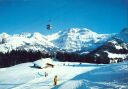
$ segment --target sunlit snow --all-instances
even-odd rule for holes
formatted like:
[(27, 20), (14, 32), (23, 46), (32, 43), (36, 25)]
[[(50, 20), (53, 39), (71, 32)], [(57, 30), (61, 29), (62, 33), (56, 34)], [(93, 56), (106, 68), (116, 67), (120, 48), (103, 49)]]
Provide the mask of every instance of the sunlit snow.
[[(41, 59), (43, 60), (39, 60), (33, 63), (25, 63), (13, 66), (14, 67), (2, 68), (0, 70), (0, 89), (86, 89), (113, 88), (127, 89), (128, 87), (128, 62), (121, 63), (115, 64), (107, 64), (109, 65), (101, 64), (95, 64), (83, 63), (81, 64), (77, 62), (76, 63), (66, 62), (61, 62), (53, 61), (50, 59)], [(50, 68), (42, 69), (34, 68), (33, 65), (34, 63), (38, 65), (39, 66), (43, 66), (48, 62), (49, 62), (54, 65), (55, 65), (54, 68)], [(58, 83), (55, 87), (53, 84), (53, 79), (56, 74), (58, 77)], [(48, 74), (47, 78), (46, 76), (45, 78), (44, 74), (46, 71)]]

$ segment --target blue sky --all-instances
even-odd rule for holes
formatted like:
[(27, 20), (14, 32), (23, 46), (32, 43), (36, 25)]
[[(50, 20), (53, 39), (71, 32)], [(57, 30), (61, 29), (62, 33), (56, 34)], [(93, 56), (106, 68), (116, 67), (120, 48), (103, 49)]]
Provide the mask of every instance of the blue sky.
[[(0, 0), (0, 33), (5, 32), (11, 34), (13, 34), (25, 32), (39, 32), (45, 35), (49, 34), (70, 28), (74, 27), (83, 28), (88, 28), (98, 33), (116, 33), (118, 32), (125, 27), (128, 27), (128, 0)], [(50, 22), (53, 26), (53, 30), (50, 30), (50, 31), (46, 29), (46, 25), (48, 24), (49, 19), (51, 19), (51, 22)]]

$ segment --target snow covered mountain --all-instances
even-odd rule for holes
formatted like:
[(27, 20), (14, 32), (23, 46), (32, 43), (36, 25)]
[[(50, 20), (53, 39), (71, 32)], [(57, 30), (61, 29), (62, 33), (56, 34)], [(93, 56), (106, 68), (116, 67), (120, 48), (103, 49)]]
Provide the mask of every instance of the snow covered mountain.
[(106, 43), (96, 49), (92, 51), (88, 54), (85, 56), (88, 56), (88, 58), (96, 62), (97, 63), (116, 63), (124, 60), (128, 60), (128, 29), (127, 28), (123, 29), (119, 34), (117, 34), (110, 39), (111, 40), (104, 42)]
[(5, 52), (9, 52), (13, 50), (25, 50), (30, 51), (28, 50), (38, 51), (36, 50), (43, 51), (47, 51), (48, 47), (49, 49), (52, 48), (50, 49), (54, 48), (54, 47), (53, 43), (49, 42), (44, 35), (40, 35), (42, 34), (35, 32), (37, 33), (30, 34), (32, 33), (27, 33), (19, 34), (9, 35), (5, 33), (0, 34), (0, 52), (7, 53)]
[(80, 28), (71, 28), (71, 29), (64, 31), (56, 33), (52, 35), (47, 36), (47, 37), (49, 40), (50, 41), (54, 43), (55, 45), (61, 49), (71, 52), (80, 51), (88, 51), (93, 50), (98, 47), (102, 45), (105, 42), (113, 36), (110, 34), (99, 34), (90, 30), (86, 28), (78, 29)]
[[(63, 35), (59, 36), (57, 34), (58, 38), (56, 40), (54, 39), (55, 44), (59, 46), (61, 48), (66, 50), (66, 52), (60, 52), (57, 54), (57, 58), (61, 61), (79, 61), (83, 62), (98, 63), (114, 63), (122, 61), (128, 59), (128, 29), (126, 28), (119, 33), (117, 34), (98, 34), (87, 29), (82, 29), (84, 30), (78, 29), (71, 29), (67, 31), (69, 32), (63, 32)], [(81, 56), (70, 52), (79, 51), (77, 50), (83, 51), (82, 54), (84, 56)], [(59, 44), (59, 42), (61, 43), (63, 44)], [(64, 58), (61, 57), (64, 56)], [(86, 52), (89, 51), (88, 53)], [(74, 57), (75, 55), (75, 59)], [(77, 45), (74, 45), (75, 44)]]
[(100, 46), (106, 41), (113, 36), (110, 34), (98, 34), (86, 28), (81, 29), (77, 28), (72, 28), (65, 31), (61, 31), (57, 33), (51, 35), (45, 36), (41, 34), (36, 32), (37, 33), (27, 33), (19, 34), (9, 35), (5, 33), (0, 34), (0, 52), (7, 53), (5, 52), (10, 52), (12, 50), (31, 50), (35, 51), (39, 50), (40, 51), (45, 50), (45, 51), (49, 49), (50, 50), (54, 49), (52, 48), (57, 48), (61, 50), (65, 50), (70, 52), (83, 51), (89, 51), (94, 49)]
[[(38, 51), (43, 52), (41, 51), (49, 52), (49, 54), (52, 57), (56, 55), (59, 59), (60, 56), (61, 59), (59, 60), (65, 60), (66, 58), (67, 62), (69, 60), (74, 61), (78, 60), (83, 62), (100, 63), (108, 63), (120, 61), (124, 60), (128, 58), (128, 29), (126, 28), (122, 30), (119, 34), (99, 34), (90, 30), (86, 28), (78, 29), (80, 28), (73, 28), (63, 31), (61, 31), (57, 33), (51, 35), (45, 36), (39, 33), (27, 33), (19, 34), (9, 35), (5, 33), (0, 34), (0, 52), (5, 53), (10, 52), (13, 50), (19, 50), (34, 51)], [(79, 54), (83, 54), (86, 55), (83, 59), (79, 58)], [(75, 59), (74, 56), (72, 58), (72, 55), (74, 55), (76, 56), (76, 54), (72, 54), (73, 53), (78, 53), (78, 58)], [(65, 55), (70, 55), (71, 59), (70, 60), (67, 56), (67, 60)], [(55, 53), (56, 51), (59, 52), (61, 53), (62, 57), (60, 54)], [(64, 51), (68, 53), (62, 53), (60, 52), (63, 52)], [(4, 54), (1, 55), (2, 59)], [(6, 58), (5, 56), (4, 58)], [(75, 60), (72, 60), (73, 59)], [(5, 62), (6, 64), (6, 61)]]

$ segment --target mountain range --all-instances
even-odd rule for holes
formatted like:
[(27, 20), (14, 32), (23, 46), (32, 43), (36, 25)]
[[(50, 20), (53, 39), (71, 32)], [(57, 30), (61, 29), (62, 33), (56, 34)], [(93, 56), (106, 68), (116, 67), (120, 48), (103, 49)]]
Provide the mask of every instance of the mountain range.
[[(72, 29), (68, 29), (68, 30), (56, 33), (47, 36), (43, 35), (42, 34), (37, 32), (33, 33), (25, 33), (19, 34), (9, 35), (6, 33), (4, 33), (0, 34), (0, 52), (7, 52), (13, 50), (21, 49), (37, 51), (37, 50), (41, 51), (43, 50), (47, 50), (47, 48), (57, 48), (61, 50), (64, 50), (70, 52), (80, 51), (84, 50), (85, 51), (89, 51), (94, 49), (100, 46), (114, 35), (112, 34), (97, 34), (97, 33), (90, 30), (86, 28), (81, 29), (77, 28), (70, 28)], [(2, 40), (6, 41), (2, 43)]]
[(127, 28), (123, 29), (120, 33), (104, 34), (99, 34), (89, 29), (85, 28), (79, 29), (81, 28), (70, 28), (70, 29), (63, 31), (58, 32), (50, 35), (45, 36), (40, 33), (36, 32), (34, 33), (26, 33), (10, 35), (6, 33), (4, 33), (0, 34), (0, 52), (3, 53), (11, 52), (13, 50), (17, 50), (36, 51), (54, 52), (54, 53), (58, 51), (61, 52), (73, 53), (77, 53), (83, 55), (85, 55), (85, 58), (82, 60), (87, 60), (100, 63), (110, 63), (114, 62), (121, 61), (128, 58), (128, 30)]

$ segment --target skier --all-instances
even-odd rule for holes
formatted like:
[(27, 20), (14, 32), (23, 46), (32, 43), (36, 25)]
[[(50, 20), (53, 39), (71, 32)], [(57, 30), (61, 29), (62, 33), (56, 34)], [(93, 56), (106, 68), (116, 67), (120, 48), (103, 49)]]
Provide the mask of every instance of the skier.
[(79, 65), (83, 64), (81, 63), (81, 61)]
[(45, 77), (49, 76), (47, 75), (49, 74), (45, 72)]
[(57, 74), (54, 78), (54, 85), (57, 85)]

